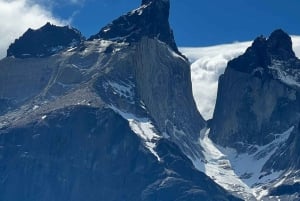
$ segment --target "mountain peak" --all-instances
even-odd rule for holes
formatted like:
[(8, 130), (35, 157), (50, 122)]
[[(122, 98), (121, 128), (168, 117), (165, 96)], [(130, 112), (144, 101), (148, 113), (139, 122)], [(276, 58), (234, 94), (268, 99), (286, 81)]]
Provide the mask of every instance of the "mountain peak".
[(83, 39), (83, 37), (79, 31), (75, 29), (68, 26), (62, 26), (64, 27), (53, 25), (48, 22), (43, 26), (36, 30), (29, 28), (20, 38), (15, 40), (15, 42), (10, 45), (7, 51), (7, 56), (13, 56), (18, 58), (41, 57), (45, 57), (50, 56), (67, 47), (80, 43)]
[(228, 67), (232, 68), (238, 71), (248, 73), (252, 73), (255, 69), (259, 68), (266, 69), (272, 64), (272, 60), (285, 61), (296, 58), (295, 54), (292, 48), (292, 41), (290, 36), (282, 30), (278, 29), (271, 33), (269, 38), (262, 36), (257, 37), (253, 42), (251, 47), (248, 48), (244, 54), (228, 63)]
[(271, 33), (270, 37), (268, 39), (268, 49), (271, 54), (281, 60), (285, 60), (296, 57), (295, 56), (295, 53), (293, 52), (292, 45), (292, 41), (290, 36), (282, 30), (280, 29), (278, 29)]
[(174, 39), (173, 32), (170, 27), (169, 22), (169, 16), (170, 4), (169, 0), (142, 0), (141, 6), (138, 8), (118, 18), (111, 23), (101, 29), (100, 32), (95, 35), (91, 36), (89, 40), (99, 39), (119, 41), (122, 42), (135, 42), (139, 40), (144, 37), (152, 38), (156, 38), (170, 46), (174, 51), (178, 52), (178, 50)]

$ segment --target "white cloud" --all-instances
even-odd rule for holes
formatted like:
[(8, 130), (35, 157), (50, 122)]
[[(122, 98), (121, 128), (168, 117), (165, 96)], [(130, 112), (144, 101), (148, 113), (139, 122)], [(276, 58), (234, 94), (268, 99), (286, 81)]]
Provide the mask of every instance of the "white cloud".
[(293, 45), (293, 49), (297, 57), (300, 58), (300, 36), (290, 36), (292, 37)]
[(55, 18), (50, 11), (40, 5), (29, 0), (0, 0), (0, 28), (1, 26), (0, 33), (0, 58), (6, 57), (6, 51), (10, 43), (12, 43), (15, 39), (20, 37), (29, 27), (35, 29), (40, 27), (46, 23), (46, 22), (50, 22), (54, 24), (59, 25), (66, 24), (62, 20)]
[[(194, 97), (199, 111), (206, 120), (212, 118), (213, 112), (215, 105), (217, 93), (218, 81), (219, 76), (223, 73), (227, 65), (227, 62), (236, 57), (244, 53), (246, 48), (250, 46), (252, 42), (237, 42), (237, 43), (197, 48), (180, 48), (181, 52), (188, 57), (191, 63), (191, 73)], [(297, 56), (300, 57), (300, 36), (292, 36), (293, 44), (293, 48)]]

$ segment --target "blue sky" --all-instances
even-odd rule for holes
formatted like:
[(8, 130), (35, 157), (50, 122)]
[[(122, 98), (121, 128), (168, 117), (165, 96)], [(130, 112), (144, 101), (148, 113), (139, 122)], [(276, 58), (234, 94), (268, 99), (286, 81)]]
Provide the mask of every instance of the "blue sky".
[[(281, 28), (290, 34), (296, 35), (300, 35), (300, 0), (193, 0), (171, 0), (170, 22), (173, 29), (178, 46), (205, 46), (251, 40), (260, 35), (268, 36), (274, 29)], [(98, 32), (101, 28), (119, 16), (139, 6), (142, 0), (0, 0), (0, 58), (4, 57), (9, 44), (19, 37), (29, 28), (37, 29), (49, 21), (54, 24), (62, 25), (71, 22), (71, 25), (77, 28), (87, 37)]]
[[(289, 34), (300, 35), (300, 0), (294, 0), (226, 0), (171, 0), (171, 11), (170, 22), (174, 31), (178, 46), (203, 46), (241, 41), (251, 40), (260, 34), (267, 35), (275, 29), (280, 28), (286, 30)], [(77, 4), (65, 3), (59, 4), (53, 8), (53, 15), (66, 19), (72, 16), (72, 25), (79, 29), (84, 35), (89, 36), (99, 31), (99, 29), (115, 18), (140, 5), (141, 0), (77, 0)]]

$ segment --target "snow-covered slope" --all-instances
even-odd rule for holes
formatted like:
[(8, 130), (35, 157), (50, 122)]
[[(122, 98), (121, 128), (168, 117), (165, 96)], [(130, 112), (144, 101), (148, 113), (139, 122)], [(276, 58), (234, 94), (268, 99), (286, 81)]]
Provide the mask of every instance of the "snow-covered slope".
[[(275, 136), (275, 139), (264, 145), (255, 145), (251, 147), (248, 152), (242, 153), (232, 148), (225, 148), (213, 142), (209, 136), (209, 129), (203, 129), (201, 132), (199, 142), (203, 150), (204, 158), (192, 161), (197, 169), (204, 172), (219, 184), (226, 189), (246, 200), (273, 200), (278, 198), (271, 196), (276, 194), (272, 193), (272, 189), (276, 188), (284, 183), (290, 178), (299, 178), (295, 171), (274, 169), (268, 169), (266, 164), (270, 163), (275, 153), (279, 154), (283, 154), (281, 147), (288, 143), (290, 137), (295, 133), (297, 128), (293, 125), (280, 132), (271, 133)], [(179, 48), (182, 53), (186, 55), (191, 63), (191, 73), (193, 88), (193, 93), (198, 109), (205, 119), (210, 119), (213, 115), (217, 93), (219, 76), (224, 73), (226, 67), (228, 62), (244, 53), (249, 46), (250, 48), (252, 41), (207, 47), (191, 48)], [(293, 63), (278, 61), (274, 58), (268, 67), (273, 74), (275, 79), (291, 87), (298, 87), (299, 83), (298, 69), (284, 68), (287, 66), (292, 66)], [(300, 36), (293, 36), (293, 49), (297, 57), (300, 57)], [(286, 197), (281, 195), (280, 200), (295, 200), (295, 197), (288, 196)], [(296, 183), (291, 180), (291, 184)]]
[(275, 187), (283, 183), (282, 179), (287, 177), (283, 175), (285, 171), (262, 172), (263, 167), (270, 158), (278, 149), (281, 146), (287, 141), (291, 133), (295, 129), (292, 127), (282, 134), (278, 134), (278, 138), (268, 145), (262, 146), (255, 146), (252, 153), (247, 153), (241, 154), (237, 153), (235, 149), (221, 147), (212, 142), (208, 136), (209, 130), (203, 130), (201, 133), (200, 143), (203, 148), (204, 157), (203, 164), (199, 163), (195, 163), (196, 168), (203, 172), (226, 189), (234, 193), (247, 201), (260, 200), (265, 200), (261, 199), (268, 194), (268, 190), (266, 190), (272, 182)]
[[(211, 119), (214, 109), (216, 98), (218, 82), (219, 77), (224, 71), (228, 61), (229, 61), (244, 53), (247, 47), (251, 45), (252, 41), (248, 41), (246, 42), (237, 42), (230, 44), (225, 44), (207, 47), (181, 47), (180, 50), (189, 60), (191, 63), (191, 73), (194, 97), (199, 111), (205, 119)], [(300, 36), (292, 36), (293, 48), (298, 58), (300, 58)]]

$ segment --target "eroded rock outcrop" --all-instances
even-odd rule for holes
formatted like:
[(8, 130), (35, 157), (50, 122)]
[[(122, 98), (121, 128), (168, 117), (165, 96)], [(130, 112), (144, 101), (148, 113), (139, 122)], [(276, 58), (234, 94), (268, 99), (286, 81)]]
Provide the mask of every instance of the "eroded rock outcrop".
[(62, 27), (53, 25), (48, 22), (47, 24), (37, 30), (29, 29), (18, 39), (15, 40), (9, 47), (7, 51), (7, 56), (9, 57), (13, 56), (17, 58), (43, 57), (47, 57), (57, 53), (67, 47), (74, 46), (78, 45), (84, 38), (79, 31), (73, 28), (66, 26)]

